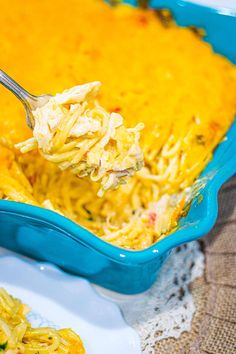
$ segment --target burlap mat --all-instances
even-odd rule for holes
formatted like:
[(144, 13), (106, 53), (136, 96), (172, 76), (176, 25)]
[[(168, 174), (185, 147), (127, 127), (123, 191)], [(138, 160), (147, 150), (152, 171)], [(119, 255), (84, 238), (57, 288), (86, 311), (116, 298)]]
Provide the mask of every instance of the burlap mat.
[(209, 235), (203, 239), (202, 244), (206, 258), (205, 276), (191, 283), (191, 290), (194, 297), (197, 310), (193, 319), (191, 332), (183, 333), (180, 338), (176, 340), (171, 338), (158, 342), (156, 346), (156, 354), (236, 354), (236, 176), (223, 186), (219, 195), (219, 215), (216, 225)]

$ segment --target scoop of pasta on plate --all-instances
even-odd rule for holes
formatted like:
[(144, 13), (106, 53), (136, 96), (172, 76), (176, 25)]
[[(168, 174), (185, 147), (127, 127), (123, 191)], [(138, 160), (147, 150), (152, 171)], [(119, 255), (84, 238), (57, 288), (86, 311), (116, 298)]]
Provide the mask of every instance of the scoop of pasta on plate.
[(96, 99), (100, 86), (100, 82), (92, 82), (87, 84), (76, 86), (52, 97), (44, 106), (36, 109), (33, 113), (35, 124), (33, 132), (33, 137), (23, 142), (15, 145), (23, 153), (28, 152), (34, 149), (38, 148), (44, 158), (58, 165), (61, 170), (70, 169), (76, 176), (83, 177), (89, 176), (92, 181), (99, 181), (101, 186), (98, 192), (98, 196), (102, 197), (106, 190), (113, 189), (126, 182), (126, 177), (131, 176), (143, 166), (143, 156), (142, 151), (139, 145), (140, 131), (143, 127), (142, 123), (137, 124), (134, 128), (125, 128), (123, 117), (117, 113), (109, 113), (99, 105)]
[(56, 330), (52, 328), (32, 328), (26, 317), (29, 312), (29, 308), (18, 299), (11, 296), (4, 288), (0, 288), (0, 352), (2, 351), (8, 354), (28, 354), (32, 353), (43, 354), (50, 354), (54, 353), (63, 354), (85, 354), (84, 346), (79, 336), (72, 329), (64, 329)]

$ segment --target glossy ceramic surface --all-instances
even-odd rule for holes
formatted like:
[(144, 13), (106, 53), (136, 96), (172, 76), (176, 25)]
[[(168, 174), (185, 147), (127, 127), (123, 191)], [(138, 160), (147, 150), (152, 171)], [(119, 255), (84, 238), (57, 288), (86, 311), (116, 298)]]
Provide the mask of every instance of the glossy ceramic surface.
[(117, 305), (106, 299), (99, 296), (87, 281), (78, 277), (71, 276), (61, 271), (54, 266), (47, 264), (24, 260), (15, 255), (0, 256), (0, 269), (5, 269), (0, 274), (0, 287), (3, 287), (13, 295), (19, 298), (31, 308), (29, 319), (33, 326), (50, 326), (54, 328), (71, 328), (78, 333), (83, 341), (87, 354), (141, 354), (140, 340), (136, 332), (126, 324)]
[[(217, 197), (219, 189), (226, 180), (236, 173), (236, 122), (227, 133), (227, 140), (221, 143), (215, 152), (213, 160), (210, 162), (202, 175), (208, 177), (208, 181), (202, 193), (203, 199), (200, 204), (196, 199), (192, 204), (190, 211), (187, 217), (181, 219), (179, 230), (172, 234), (153, 246), (143, 251), (127, 251), (106, 243), (78, 225), (58, 214), (44, 209), (9, 201), (0, 201), (0, 244), (5, 247), (38, 259), (49, 261), (58, 265), (67, 271), (84, 276), (93, 282), (121, 293), (132, 294), (144, 291), (150, 287), (157, 277), (161, 266), (172, 249), (180, 244), (191, 241), (206, 235), (215, 223), (218, 208)], [(236, 27), (236, 13), (228, 11), (215, 10), (182, 1), (165, 0), (159, 1), (152, 0), (152, 6), (170, 8), (180, 26), (193, 25), (205, 28), (208, 34), (206, 38), (213, 46), (216, 51), (221, 53), (236, 63), (236, 43), (235, 39)]]

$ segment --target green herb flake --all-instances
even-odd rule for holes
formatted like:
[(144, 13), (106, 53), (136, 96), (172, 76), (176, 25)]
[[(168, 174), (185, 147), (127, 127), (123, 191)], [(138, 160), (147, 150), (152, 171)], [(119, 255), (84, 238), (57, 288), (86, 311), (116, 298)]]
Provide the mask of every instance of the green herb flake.
[(0, 352), (1, 352), (7, 348), (7, 346), (8, 342), (6, 342), (1, 344), (0, 345)]
[(172, 26), (173, 21), (173, 17), (171, 13), (168, 9), (164, 8), (162, 9), (158, 9), (154, 10), (154, 12), (164, 27), (170, 27), (171, 24)]
[(197, 144), (201, 145), (205, 145), (206, 142), (205, 139), (204, 135), (203, 135), (199, 134), (201, 135), (196, 135), (196, 140)]
[(201, 194), (198, 198), (198, 204), (200, 204), (202, 202), (203, 198), (203, 196)]
[(197, 37), (202, 38), (206, 36), (206, 33), (204, 29), (203, 28), (199, 28), (195, 26), (189, 26), (189, 28)]

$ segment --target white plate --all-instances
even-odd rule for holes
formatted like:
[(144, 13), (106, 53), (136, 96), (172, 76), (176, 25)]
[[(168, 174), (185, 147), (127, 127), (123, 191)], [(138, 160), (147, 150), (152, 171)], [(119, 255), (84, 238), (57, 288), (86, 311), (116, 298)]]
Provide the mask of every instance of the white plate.
[(7, 291), (16, 297), (20, 298), (23, 302), (29, 305), (33, 312), (30, 319), (33, 325), (54, 325), (59, 328), (69, 327), (79, 334), (85, 346), (87, 354), (141, 354), (140, 341), (136, 332), (126, 324), (117, 305), (99, 296), (91, 286), (88, 281), (78, 277), (68, 275), (52, 265), (23, 260), (20, 256), (7, 256), (0, 257), (0, 287), (4, 287)]

